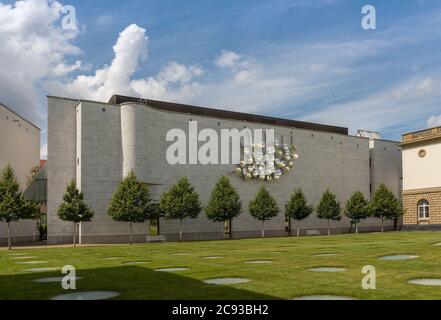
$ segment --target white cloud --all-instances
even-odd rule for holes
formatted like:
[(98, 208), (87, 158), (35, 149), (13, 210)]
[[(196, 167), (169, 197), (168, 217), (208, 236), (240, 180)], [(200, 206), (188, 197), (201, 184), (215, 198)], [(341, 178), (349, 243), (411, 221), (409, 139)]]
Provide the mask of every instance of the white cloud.
[(201, 87), (194, 80), (204, 74), (202, 67), (195, 65), (186, 66), (173, 61), (166, 64), (157, 75), (145, 78), (132, 79), (133, 74), (139, 69), (139, 64), (147, 58), (147, 51), (148, 38), (145, 30), (134, 23), (124, 29), (120, 34), (113, 49), (114, 53), (113, 61), (109, 65), (95, 71), (94, 76), (80, 75), (73, 79), (66, 82), (62, 82), (58, 80), (47, 82), (45, 86), (52, 94), (63, 95), (70, 97), (91, 99), (101, 101), (106, 101), (114, 94), (121, 94), (146, 97), (153, 99), (178, 100), (188, 99), (195, 96)]
[(63, 62), (58, 63), (54, 68), (51, 73), (55, 76), (58, 77), (66, 75), (76, 70), (79, 70), (82, 66), (82, 62), (79, 60), (77, 60), (74, 64), (70, 64), (70, 65)]
[(112, 23), (114, 19), (113, 15), (109, 13), (104, 13), (100, 15), (99, 15), (97, 19), (97, 24), (100, 26), (104, 26)]
[(135, 95), (136, 93), (130, 85), (132, 75), (138, 68), (139, 62), (143, 60), (147, 57), (147, 48), (148, 38), (145, 34), (145, 29), (133, 24), (127, 27), (120, 33), (117, 41), (113, 48), (114, 54), (114, 58), (111, 64), (95, 71), (95, 74), (90, 76), (80, 75), (67, 83), (63, 83), (57, 80), (46, 83), (46, 87), (50, 92), (74, 97), (78, 97), (106, 101), (114, 94), (120, 94)]
[[(68, 61), (68, 57), (80, 55), (82, 51), (76, 46), (72, 44), (72, 40), (77, 36), (79, 28), (75, 30), (65, 30), (61, 25), (64, 15), (62, 11), (64, 5), (57, 1), (47, 0), (24, 0), (9, 4), (0, 3), (0, 95), (1, 101), (23, 116), (29, 119), (42, 128), (46, 128), (46, 104), (44, 96), (41, 92), (41, 83), (45, 80), (62, 76), (68, 76), (70, 72), (80, 69), (82, 65), (81, 60), (76, 60), (72, 65)], [(41, 156), (45, 159), (47, 152), (45, 147), (47, 132), (43, 130), (41, 134)]]
[[(129, 26), (121, 32), (114, 47), (114, 57), (110, 64), (96, 70), (93, 75), (80, 75), (75, 78), (62, 81), (57, 79), (46, 83), (46, 88), (53, 94), (104, 101), (114, 94), (124, 94), (154, 99), (183, 102), (249, 112), (270, 114), (275, 112), (284, 113), (286, 117), (292, 117), (305, 120), (347, 126), (354, 130), (360, 128), (379, 130), (411, 121), (419, 116), (419, 105), (424, 104), (426, 108), (435, 108), (439, 90), (440, 79), (435, 75), (416, 77), (369, 95), (344, 92), (349, 84), (359, 81), (359, 76), (365, 72), (372, 72), (369, 65), (365, 67), (357, 67), (358, 61), (375, 56), (379, 52), (390, 49), (395, 44), (381, 39), (350, 42), (315, 43), (282, 47), (260, 57), (250, 58), (232, 51), (222, 51), (213, 64), (223, 69), (215, 73), (210, 66), (186, 65), (173, 61), (166, 63), (160, 71), (155, 75), (134, 78), (133, 76), (147, 56), (148, 38), (144, 29), (134, 24)], [(348, 96), (347, 101), (339, 101), (344, 93)], [(314, 107), (310, 110), (304, 107), (308, 104)]]
[(138, 79), (132, 80), (130, 84), (136, 96), (145, 97), (153, 99), (161, 99), (171, 101), (179, 101), (181, 102), (190, 101), (201, 93), (202, 87), (195, 79), (203, 74), (203, 70), (197, 66), (187, 66), (179, 64), (176, 62), (169, 62), (159, 73), (157, 76), (144, 79)]
[(433, 86), (434, 86), (432, 78), (429, 77), (420, 82), (417, 88), (418, 92), (422, 94), (430, 94), (433, 90)]
[(428, 119), (427, 124), (428, 128), (435, 127), (441, 126), (441, 114), (437, 116), (432, 116)]
[(182, 84), (187, 83), (192, 80), (196, 76), (201, 76), (203, 73), (203, 68), (196, 66), (191, 66), (187, 67), (176, 62), (169, 62), (161, 71), (158, 76), (158, 80), (163, 83), (176, 83), (178, 82)]
[(232, 68), (236, 65), (240, 58), (240, 55), (239, 55), (233, 51), (231, 51), (223, 50), (221, 54), (214, 61), (216, 65), (222, 68)]
[(40, 150), (40, 158), (43, 159), (47, 159), (47, 144), (45, 141), (42, 145), (41, 143)]
[[(441, 73), (435, 67), (429, 72), (424, 72), (424, 57), (408, 68), (414, 71), (414, 77), (405, 76), (399, 81), (395, 78), (389, 83), (381, 78), (394, 68), (380, 58), (413, 45), (415, 41), (433, 40), (433, 33), (415, 33), (411, 27), (408, 34), (400, 29), (376, 33), (375, 39), (365, 38), (352, 41), (338, 41), (283, 44), (260, 44), (251, 52), (238, 53), (231, 50), (224, 50), (207, 64), (183, 64), (176, 61), (167, 62), (156, 74), (139, 74), (140, 67), (148, 55), (148, 40), (146, 30), (135, 24), (130, 25), (120, 33), (113, 48), (114, 56), (108, 64), (86, 73), (88, 64), (74, 56), (83, 53), (73, 43), (78, 31), (65, 31), (60, 26), (62, 4), (56, 1), (42, 0), (24, 0), (12, 5), (0, 4), (0, 95), (3, 101), (28, 118), (37, 119), (37, 124), (44, 128), (45, 106), (41, 86), (50, 94), (104, 101), (114, 94), (122, 94), (237, 110), (247, 112), (282, 115), (286, 117), (375, 130), (412, 123), (419, 119), (418, 125), (426, 123), (429, 115), (439, 114)], [(101, 25), (111, 22), (110, 14), (104, 14), (96, 20)], [(438, 123), (440, 116), (433, 116), (428, 124)], [(382, 85), (374, 87), (380, 81)]]
[(70, 65), (64, 60), (67, 55), (77, 55), (81, 53), (80, 49), (72, 44), (71, 40), (77, 35), (76, 31), (61, 29), (61, 12), (63, 5), (57, 1), (35, 0), (17, 1), (14, 5), (0, 3), (0, 90), (0, 94), (3, 102), (24, 116), (34, 120), (38, 126), (44, 126), (45, 112), (39, 102), (38, 82), (44, 79), (54, 76), (64, 75), (74, 70), (79, 66), (80, 62)]
[(250, 67), (237, 71), (234, 76), (234, 81), (238, 84), (249, 84), (255, 82), (259, 79), (260, 75), (260, 70), (258, 66), (250, 66)]
[[(353, 97), (350, 101), (332, 106), (318, 112), (310, 113), (303, 118), (310, 121), (325, 122), (346, 126), (350, 124), (353, 131), (357, 129), (366, 129), (380, 131), (389, 127), (398, 127), (402, 132), (411, 130), (405, 126), (410, 123), (414, 123), (424, 117), (424, 113), (439, 110), (439, 103), (441, 100), (441, 94), (439, 89), (440, 77), (436, 81), (431, 78), (422, 79), (418, 78), (411, 79), (392, 88), (383, 90), (369, 96), (361, 98)], [(431, 125), (436, 123), (437, 117), (433, 117), (428, 121)], [(433, 89), (437, 86), (437, 90)]]
[(399, 99), (408, 98), (417, 96), (422, 97), (432, 94), (434, 87), (434, 81), (430, 76), (421, 80), (417, 79), (406, 84), (401, 87), (397, 88), (394, 93), (394, 96)]
[[(417, 79), (391, 89), (387, 92), (361, 99), (354, 95), (349, 103), (334, 103), (335, 91), (339, 92), (346, 84), (353, 81), (355, 64), (360, 60), (388, 47), (391, 43), (378, 40), (369, 40), (354, 42), (311, 44), (300, 46), (282, 47), (260, 58), (251, 59), (232, 51), (222, 51), (213, 64), (221, 66), (226, 70), (215, 73), (207, 66), (208, 72), (199, 65), (184, 65), (174, 61), (168, 62), (156, 75), (134, 78), (133, 74), (139, 69), (140, 63), (147, 55), (148, 38), (144, 29), (136, 25), (131, 25), (121, 32), (114, 47), (114, 57), (110, 64), (96, 70), (93, 75), (81, 75), (63, 82), (57, 80), (46, 83), (46, 88), (53, 94), (104, 101), (114, 94), (121, 94), (225, 108), (234, 108), (241, 111), (259, 113), (283, 112), (287, 115), (325, 123), (347, 125), (370, 129), (384, 128), (389, 124), (400, 120), (391, 118), (396, 115), (394, 105), (408, 100), (417, 103), (409, 98), (420, 98), (435, 92), (435, 81), (430, 77)], [(304, 105), (316, 101), (320, 104), (311, 112), (305, 109)], [(389, 117), (383, 114), (390, 109)]]

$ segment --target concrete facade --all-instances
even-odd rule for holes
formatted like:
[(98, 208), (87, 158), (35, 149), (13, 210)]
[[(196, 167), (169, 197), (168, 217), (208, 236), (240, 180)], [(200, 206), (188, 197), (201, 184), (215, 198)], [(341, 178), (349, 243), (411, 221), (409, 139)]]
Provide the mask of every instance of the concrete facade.
[[(367, 139), (340, 133), (237, 120), (233, 115), (231, 119), (158, 109), (141, 101), (118, 104), (48, 97), (48, 243), (71, 242), (73, 226), (58, 219), (57, 210), (66, 186), (74, 178), (85, 196), (85, 200), (95, 211), (94, 221), (83, 224), (83, 243), (124, 242), (128, 240), (129, 224), (114, 222), (106, 213), (110, 199), (122, 177), (133, 168), (138, 178), (149, 184), (152, 195), (156, 199), (182, 176), (187, 176), (199, 194), (203, 206), (207, 203), (212, 189), (221, 175), (227, 175), (240, 194), (243, 209), (241, 215), (232, 221), (232, 238), (255, 237), (260, 236), (260, 223), (250, 216), (247, 209), (248, 203), (255, 195), (261, 184), (265, 185), (277, 201), (280, 211), (277, 217), (265, 223), (266, 236), (286, 236), (284, 207), (294, 189), (301, 188), (311, 203), (317, 204), (326, 188), (335, 193), (343, 206), (355, 190), (360, 190), (367, 198), (371, 197), (372, 177), (375, 185), (383, 182), (392, 188), (396, 194), (400, 194), (401, 169), (389, 167), (402, 160), (395, 142), (377, 141), (373, 144)], [(296, 145), (299, 157), (293, 170), (283, 176), (277, 181), (246, 181), (234, 174), (237, 165), (203, 165), (199, 164), (171, 165), (166, 162), (166, 150), (171, 143), (166, 142), (166, 133), (173, 128), (179, 128), (188, 133), (189, 121), (197, 121), (199, 131), (208, 127), (220, 133), (220, 129), (274, 129), (278, 141)], [(185, 220), (183, 224), (184, 240), (224, 239), (224, 223), (210, 223), (202, 212), (197, 219)], [(178, 238), (178, 222), (160, 219), (160, 231), (169, 242)], [(317, 219), (315, 214), (300, 223), (303, 229), (326, 229), (328, 222)], [(331, 223), (333, 233), (349, 232), (350, 222), (344, 217), (341, 221)], [(145, 241), (145, 235), (149, 233), (149, 223), (134, 226), (135, 240)], [(371, 218), (361, 223), (360, 231), (379, 230), (379, 221)], [(370, 155), (374, 155), (375, 167), (370, 166)], [(292, 229), (296, 227), (295, 222), (291, 221)], [(390, 221), (388, 228), (393, 228)]]
[[(40, 165), (40, 129), (4, 105), (0, 103), (0, 171), (9, 164), (13, 168), (22, 191), (26, 189), (29, 177), (33, 168)], [(33, 235), (35, 230), (35, 222), (27, 220), (11, 223), (12, 243), (14, 244), (27, 242), (33, 239)], [(7, 244), (7, 228), (6, 224), (0, 222), (0, 246)]]
[[(441, 172), (439, 169), (439, 164), (441, 160), (441, 127), (438, 127), (420, 131), (404, 134), (402, 139), (401, 146), (403, 149), (403, 206), (405, 211), (404, 218), (404, 225), (406, 229), (441, 229)], [(425, 201), (429, 208), (421, 208)]]
[(401, 155), (402, 151), (398, 142), (381, 140), (370, 140), (370, 150), (371, 182), (371, 196), (383, 182), (388, 188), (394, 192), (396, 197), (400, 199), (402, 194), (402, 157)]

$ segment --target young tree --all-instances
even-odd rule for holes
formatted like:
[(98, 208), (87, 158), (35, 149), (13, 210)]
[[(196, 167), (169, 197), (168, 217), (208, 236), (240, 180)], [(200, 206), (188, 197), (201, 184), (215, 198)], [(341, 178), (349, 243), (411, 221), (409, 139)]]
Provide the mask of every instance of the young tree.
[(262, 186), (257, 193), (255, 198), (249, 202), (249, 211), (252, 216), (257, 220), (261, 221), (262, 231), (262, 239), (265, 235), (264, 230), (264, 222), (278, 215), (279, 209), (275, 200), (270, 194), (266, 188)]
[(30, 219), (35, 221), (36, 225), (33, 234), (33, 240), (35, 243), (36, 239), (36, 231), (40, 229), (40, 225), (42, 218), (43, 214), (41, 213), (40, 206), (41, 204), (37, 202), (29, 201), (25, 201), (23, 210), (24, 218), (25, 219)]
[(202, 210), (198, 195), (193, 186), (191, 185), (186, 177), (182, 177), (176, 184), (171, 187), (169, 191), (164, 193), (161, 198), (159, 207), (166, 219), (179, 219), (180, 223), (179, 230), (179, 241), (182, 241), (182, 221), (187, 218), (196, 218)]
[(381, 219), (381, 232), (384, 232), (384, 220), (397, 218), (403, 214), (403, 209), (401, 205), (399, 200), (395, 197), (394, 193), (390, 190), (383, 184), (381, 184), (375, 193), (372, 201), (370, 207), (371, 214), (380, 219)]
[(24, 217), (24, 213), (25, 201), (22, 194), (14, 172), (11, 166), (7, 165), (1, 172), (0, 181), (0, 221), (7, 223), (8, 235), (8, 249), (11, 250), (11, 236), (10, 223), (14, 221), (18, 221)]
[(132, 223), (142, 223), (152, 218), (154, 211), (153, 205), (151, 203), (151, 199), (149, 190), (147, 184), (144, 182), (137, 180), (135, 173), (132, 170), (120, 183), (117, 189), (113, 195), (107, 213), (116, 221), (129, 222), (129, 241), (132, 245)]
[[(213, 189), (211, 193), (211, 197), (205, 210), (208, 219), (213, 222), (223, 222), (227, 221), (231, 226), (231, 220), (235, 217), (239, 215), (241, 210), (241, 203), (239, 195), (235, 189), (231, 184), (229, 179), (225, 176), (221, 176), (221, 177)], [(230, 234), (231, 237), (231, 231)]]
[(356, 234), (358, 234), (358, 225), (361, 219), (366, 219), (369, 215), (369, 202), (365, 199), (363, 195), (360, 191), (356, 191), (347, 202), (344, 210), (344, 214), (348, 217), (355, 226)]
[(59, 218), (65, 221), (69, 221), (73, 222), (74, 226), (73, 231), (73, 245), (76, 246), (76, 234), (77, 224), (86, 221), (91, 221), (94, 215), (93, 211), (89, 206), (84, 203), (84, 194), (77, 189), (75, 181), (72, 180), (68, 185), (65, 193), (63, 196), (63, 201), (58, 209), (58, 214)]
[(292, 218), (298, 221), (297, 226), (297, 237), (299, 237), (299, 222), (305, 219), (312, 213), (314, 209), (312, 205), (308, 205), (305, 197), (301, 189), (297, 189), (292, 195), (287, 205), (286, 212), (289, 218)]
[(316, 209), (318, 218), (321, 219), (326, 219), (328, 222), (328, 235), (330, 235), (330, 220), (339, 221), (341, 218), (341, 211), (340, 204), (336, 200), (336, 196), (327, 190), (323, 195), (319, 204)]

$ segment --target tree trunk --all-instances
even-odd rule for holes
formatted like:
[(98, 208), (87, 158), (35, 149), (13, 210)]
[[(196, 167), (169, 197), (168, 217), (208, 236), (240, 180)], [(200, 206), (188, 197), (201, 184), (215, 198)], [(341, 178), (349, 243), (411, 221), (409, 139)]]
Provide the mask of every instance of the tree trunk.
[(38, 221), (38, 219), (35, 220), (36, 224), (36, 225), (33, 232), (33, 241), (35, 244), (36, 240), (36, 229), (37, 231), (39, 226)]
[(179, 242), (182, 242), (182, 219), (180, 219), (179, 235)]
[(129, 225), (129, 242), (131, 246), (132, 244), (132, 222), (130, 222)]
[(79, 232), (78, 239), (79, 245), (82, 245), (82, 222), (80, 221), (78, 225), (78, 234)]
[(381, 232), (384, 232), (384, 219), (385, 218), (381, 217)]
[(359, 224), (355, 223), (355, 233), (358, 234), (358, 225)]
[(73, 233), (73, 245), (75, 248), (76, 244), (76, 222), (74, 222)]
[(7, 222), (8, 234), (8, 250), (11, 250), (12, 249), (11, 242), (10, 227), (10, 222)]
[(328, 236), (330, 236), (330, 221), (328, 218)]
[(263, 239), (265, 237), (264, 224), (264, 220), (262, 220), (261, 224), (262, 222), (262, 228), (261, 235)]
[(299, 226), (297, 226), (297, 230), (296, 235), (298, 239), (299, 236), (299, 228), (300, 230)]

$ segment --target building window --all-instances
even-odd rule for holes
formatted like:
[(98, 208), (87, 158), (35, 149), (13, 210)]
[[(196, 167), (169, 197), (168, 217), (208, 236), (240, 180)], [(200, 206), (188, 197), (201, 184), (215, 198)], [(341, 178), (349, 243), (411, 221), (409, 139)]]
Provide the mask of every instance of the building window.
[(418, 154), (420, 158), (424, 158), (426, 155), (426, 150), (423, 149), (419, 151)]
[(427, 200), (423, 199), (418, 202), (418, 215), (419, 219), (429, 219), (429, 203)]

